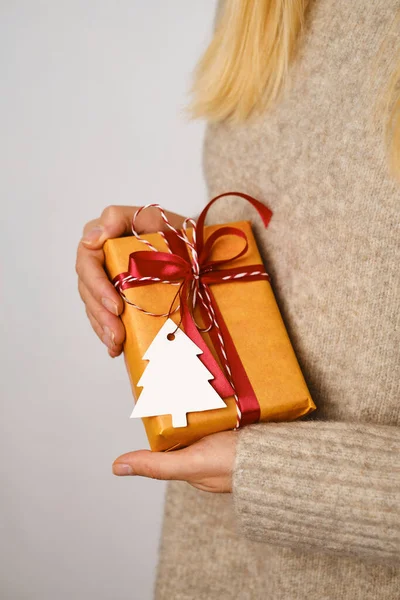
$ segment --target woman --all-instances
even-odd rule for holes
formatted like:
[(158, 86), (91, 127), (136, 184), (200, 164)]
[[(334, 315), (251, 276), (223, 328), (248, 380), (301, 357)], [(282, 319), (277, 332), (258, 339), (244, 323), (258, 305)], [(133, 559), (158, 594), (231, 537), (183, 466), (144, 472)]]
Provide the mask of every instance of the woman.
[[(310, 419), (292, 423), (263, 423), (211, 436), (189, 448), (165, 454), (142, 451), (125, 454), (114, 463), (114, 473), (177, 480), (168, 489), (156, 593), (158, 600), (223, 599), (323, 600), (336, 598), (369, 600), (400, 598), (400, 435), (399, 276), (400, 140), (400, 95), (396, 84), (400, 78), (400, 48), (398, 30), (399, 0), (318, 0), (307, 6), (305, 0), (228, 0), (221, 9), (213, 41), (198, 69), (194, 112), (209, 119), (204, 159), (210, 198), (229, 189), (242, 190), (266, 202), (275, 214), (267, 231), (257, 230), (258, 238), (295, 349), (318, 410)], [(124, 305), (104, 275), (102, 245), (107, 238), (129, 233), (133, 207), (111, 207), (86, 227), (78, 253), (79, 288), (92, 326), (114, 357), (121, 353), (124, 331), (118, 316)], [(252, 210), (235, 198), (216, 204), (211, 216), (216, 223), (254, 217)], [(143, 212), (139, 226), (143, 233), (163, 228), (158, 213)], [(386, 121), (386, 140), (374, 115), (375, 107)], [(183, 217), (169, 215), (174, 225), (179, 226)]]

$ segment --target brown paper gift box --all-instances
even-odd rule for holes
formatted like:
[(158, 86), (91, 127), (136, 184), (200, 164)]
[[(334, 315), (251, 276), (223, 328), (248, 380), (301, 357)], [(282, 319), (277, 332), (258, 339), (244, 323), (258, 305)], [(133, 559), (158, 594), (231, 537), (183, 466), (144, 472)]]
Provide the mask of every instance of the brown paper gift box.
[[(270, 283), (266, 280), (241, 282), (237, 281), (212, 285), (212, 291), (228, 328), (259, 402), (261, 421), (291, 421), (313, 411), (315, 407), (302, 374), (273, 294)], [(142, 418), (150, 445), (153, 451), (171, 450), (186, 446), (209, 434), (235, 428), (236, 422), (236, 407), (234, 397), (224, 398), (227, 408), (187, 413), (188, 427), (173, 428), (171, 415), (148, 417)], [(141, 389), (136, 386), (148, 363), (142, 357), (165, 321), (165, 317), (150, 316), (126, 303), (122, 318), (126, 331), (126, 340), (124, 346), (125, 363), (129, 374), (134, 397), (138, 399)], [(157, 283), (124, 291), (127, 298), (148, 311), (155, 313), (167, 312), (176, 293), (176, 286)], [(129, 257), (132, 252), (147, 250), (145, 245), (133, 236), (108, 240), (104, 247), (106, 266), (110, 279), (127, 270)], [(236, 267), (263, 264), (248, 221), (228, 224), (240, 229), (246, 234), (249, 248), (245, 255), (231, 263)], [(213, 260), (235, 254), (243, 245), (243, 241), (233, 236), (220, 238), (213, 253)], [(160, 251), (168, 251), (162, 236), (156, 233), (142, 236)], [(221, 226), (213, 225), (205, 228), (205, 239)], [(207, 334), (203, 334), (216, 359), (216, 354)], [(175, 313), (171, 318), (178, 324), (180, 313)]]

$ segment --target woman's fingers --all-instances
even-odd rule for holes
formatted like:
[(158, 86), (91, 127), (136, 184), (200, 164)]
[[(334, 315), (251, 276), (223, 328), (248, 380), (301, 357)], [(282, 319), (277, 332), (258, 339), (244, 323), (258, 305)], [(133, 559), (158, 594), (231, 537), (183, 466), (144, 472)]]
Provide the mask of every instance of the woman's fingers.
[(78, 274), (78, 288), (81, 297), (86, 306), (86, 311), (92, 326), (97, 335), (108, 348), (109, 355), (114, 358), (122, 353), (125, 336), (125, 330), (121, 320), (117, 315), (121, 314), (123, 310), (123, 300), (109, 280), (104, 270), (104, 255), (103, 250), (89, 250), (80, 242), (78, 249), (76, 265), (76, 270)]
[(125, 329), (120, 319), (112, 314), (101, 304), (93, 297), (90, 291), (80, 279), (78, 285), (79, 293), (86, 307), (86, 312), (94, 330), (103, 343), (111, 350), (113, 356), (119, 355), (122, 351), (122, 347), (125, 337)]
[(80, 281), (87, 287), (91, 294), (99, 304), (104, 306), (109, 312), (117, 316), (123, 311), (123, 301), (113, 285), (109, 280), (104, 270), (104, 254), (102, 250), (89, 250), (81, 243), (78, 248), (76, 266), (76, 270)]
[[(99, 337), (108, 347), (110, 356), (114, 357), (120, 355), (125, 337), (125, 332), (122, 323), (118, 317), (123, 311), (124, 303), (120, 295), (108, 278), (104, 268), (104, 259), (103, 244), (108, 239), (124, 236), (132, 233), (132, 219), (138, 207), (126, 206), (109, 206), (103, 212), (100, 218), (91, 221), (85, 226), (82, 239), (79, 244), (77, 253), (76, 266), (79, 282), (79, 289), (82, 299), (86, 305), (87, 313), (93, 328)], [(135, 223), (136, 230), (140, 233), (146, 233), (164, 230), (166, 226), (158, 209), (154, 208), (148, 208), (140, 213)], [(167, 217), (175, 228), (181, 228), (185, 217), (167, 211)]]
[(99, 323), (94, 317), (88, 310), (86, 307), (86, 314), (92, 327), (92, 328), (97, 335), (101, 341), (104, 335), (104, 331), (102, 327)]
[(125, 235), (131, 233), (131, 225), (132, 219), (137, 207), (127, 206), (109, 206), (104, 209), (100, 218), (89, 222), (84, 228), (83, 235), (81, 242), (89, 248), (94, 249), (101, 248), (107, 239), (120, 237)]
[(110, 357), (114, 358), (118, 356), (122, 353), (123, 349), (122, 345), (118, 346), (112, 343), (109, 338), (109, 334), (105, 331), (93, 316), (93, 315), (86, 310), (86, 314), (93, 329), (98, 336), (101, 341), (107, 346), (108, 353)]

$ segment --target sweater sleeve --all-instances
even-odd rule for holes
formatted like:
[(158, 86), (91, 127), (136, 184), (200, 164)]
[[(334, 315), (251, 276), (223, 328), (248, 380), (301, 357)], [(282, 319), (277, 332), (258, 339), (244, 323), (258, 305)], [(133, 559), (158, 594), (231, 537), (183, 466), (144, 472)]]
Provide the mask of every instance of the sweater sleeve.
[(400, 564), (400, 427), (316, 421), (301, 421), (290, 423), (262, 423), (246, 427), (239, 431), (237, 452), (233, 480), (234, 501), (240, 532), (246, 537), (256, 541), (290, 547), (294, 549), (354, 556), (388, 564)]

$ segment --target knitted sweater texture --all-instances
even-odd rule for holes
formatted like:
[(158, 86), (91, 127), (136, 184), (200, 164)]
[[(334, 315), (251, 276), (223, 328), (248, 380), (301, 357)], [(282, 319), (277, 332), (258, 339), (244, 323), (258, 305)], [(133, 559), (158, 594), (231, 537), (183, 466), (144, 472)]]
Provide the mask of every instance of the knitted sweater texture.
[(301, 48), (292, 70), (291, 84), (274, 110), (240, 126), (223, 123), (207, 128), (204, 161), (210, 197), (229, 190), (248, 192), (268, 204), (275, 214), (267, 231), (261, 227), (253, 209), (233, 197), (216, 204), (211, 212), (210, 223), (251, 219), (279, 305), (305, 377), (318, 410), (310, 417), (294, 423), (261, 423), (239, 430), (233, 495), (203, 493), (179, 481), (168, 487), (155, 597), (159, 600), (384, 600), (400, 600), (400, 290), (400, 185), (389, 175), (384, 140), (373, 113), (400, 53), (398, 30), (390, 31), (400, 10), (399, 0), (319, 0), (311, 5)]

